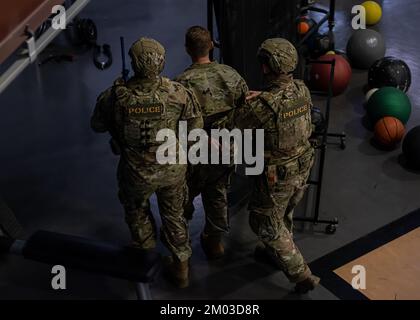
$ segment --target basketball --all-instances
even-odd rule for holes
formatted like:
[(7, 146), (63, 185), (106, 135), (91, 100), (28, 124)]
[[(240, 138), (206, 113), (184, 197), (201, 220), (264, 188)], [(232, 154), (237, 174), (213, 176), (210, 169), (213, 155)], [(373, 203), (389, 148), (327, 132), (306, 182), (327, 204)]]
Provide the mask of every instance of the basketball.
[(393, 148), (402, 141), (405, 134), (405, 128), (402, 122), (396, 118), (392, 117), (384, 117), (377, 122), (374, 129), (375, 140), (382, 146), (388, 148)]

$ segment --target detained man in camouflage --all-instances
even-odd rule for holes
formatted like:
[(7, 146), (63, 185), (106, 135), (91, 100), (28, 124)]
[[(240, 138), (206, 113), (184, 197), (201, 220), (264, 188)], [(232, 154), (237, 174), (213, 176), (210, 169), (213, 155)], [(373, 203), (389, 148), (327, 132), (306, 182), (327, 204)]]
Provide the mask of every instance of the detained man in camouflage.
[[(242, 77), (231, 67), (211, 61), (208, 54), (214, 47), (209, 31), (199, 26), (194, 26), (187, 31), (185, 42), (187, 52), (191, 57), (193, 64), (180, 76), (176, 80), (194, 92), (200, 104), (204, 122), (204, 127), (209, 134), (215, 123), (227, 115), (229, 111), (244, 103), (248, 88)], [(227, 190), (231, 175), (234, 170), (234, 166), (224, 165), (196, 165), (189, 167), (188, 182), (190, 195), (185, 214), (187, 218), (191, 220), (194, 211), (193, 200), (201, 193), (206, 219), (204, 230), (201, 236), (201, 245), (208, 259), (218, 259), (225, 254), (221, 236), (229, 231), (228, 218)]]
[(165, 51), (162, 45), (153, 39), (142, 38), (133, 44), (129, 52), (135, 75), (126, 82), (122, 79), (117, 79), (113, 86), (100, 95), (91, 122), (92, 129), (98, 132), (109, 132), (119, 148), (120, 160), (118, 169), (119, 197), (125, 209), (127, 223), (131, 232), (134, 247), (146, 250), (155, 249), (157, 239), (154, 219), (150, 209), (149, 198), (156, 192), (162, 222), (161, 239), (172, 254), (173, 258), (169, 267), (169, 274), (177, 286), (185, 288), (188, 284), (188, 262), (191, 252), (187, 223), (183, 214), (183, 206), (187, 190), (185, 177), (187, 165), (160, 165), (156, 159), (156, 152), (162, 142), (156, 142), (157, 132), (162, 129), (170, 129), (177, 133), (178, 123), (182, 120), (187, 121), (189, 130), (202, 127), (202, 119), (198, 104), (193, 94), (181, 85), (159, 76), (165, 65)]
[(265, 92), (253, 92), (245, 106), (237, 109), (231, 116), (230, 126), (245, 129), (264, 129), (265, 147), (265, 171), (261, 176), (255, 177), (255, 184), (249, 207), (250, 215), (249, 220), (251, 228), (258, 236), (261, 242), (256, 248), (256, 256), (269, 258), (273, 262), (283, 271), (291, 282), (296, 283), (296, 292), (303, 293), (313, 290), (319, 282), (319, 278), (313, 276), (303, 257), (294, 242), (292, 233), (294, 209), (303, 197), (307, 187), (307, 183), (314, 160), (314, 150), (309, 141), (312, 132), (311, 117), (311, 111), (312, 105), (310, 92), (302, 81), (293, 80), (292, 72), (297, 68), (298, 56), (295, 48), (288, 40), (277, 38), (266, 40), (259, 49), (258, 56), (267, 82), (269, 86)]

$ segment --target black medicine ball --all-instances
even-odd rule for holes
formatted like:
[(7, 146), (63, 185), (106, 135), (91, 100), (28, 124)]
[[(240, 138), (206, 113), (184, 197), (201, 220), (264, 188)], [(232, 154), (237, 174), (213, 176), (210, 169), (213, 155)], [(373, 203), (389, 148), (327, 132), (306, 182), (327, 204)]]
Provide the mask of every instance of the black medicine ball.
[(407, 64), (403, 61), (399, 59), (392, 57), (385, 57), (375, 62), (369, 70), (368, 77), (368, 81), (370, 88), (381, 88), (386, 86), (398, 88), (404, 92), (406, 92), (409, 90), (411, 83), (411, 72)]
[(420, 126), (418, 126), (409, 131), (409, 132), (406, 136), (403, 143), (403, 152), (407, 161), (407, 163), (409, 167), (417, 170), (420, 170)]

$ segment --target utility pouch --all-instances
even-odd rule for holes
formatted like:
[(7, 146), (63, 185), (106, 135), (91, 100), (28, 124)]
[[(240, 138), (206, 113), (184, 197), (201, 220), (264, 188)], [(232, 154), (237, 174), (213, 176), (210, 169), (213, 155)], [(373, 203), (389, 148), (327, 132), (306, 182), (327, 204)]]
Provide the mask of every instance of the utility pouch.
[(282, 165), (279, 165), (278, 168), (278, 178), (282, 180), (285, 180), (289, 178), (297, 175), (300, 173), (300, 169), (299, 162), (296, 160), (295, 160)]
[(299, 168), (301, 172), (304, 171), (305, 171), (310, 167), (311, 167), (314, 156), (314, 152), (311, 148), (310, 150), (301, 156), (298, 160), (299, 164)]
[(270, 188), (275, 186), (278, 181), (277, 166), (275, 165), (271, 165), (267, 167), (266, 172), (268, 184)]

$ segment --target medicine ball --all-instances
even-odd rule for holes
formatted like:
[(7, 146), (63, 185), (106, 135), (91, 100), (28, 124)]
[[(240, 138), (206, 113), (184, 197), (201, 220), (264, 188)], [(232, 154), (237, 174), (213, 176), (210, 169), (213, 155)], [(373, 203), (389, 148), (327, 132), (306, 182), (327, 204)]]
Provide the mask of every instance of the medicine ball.
[(361, 5), (365, 8), (366, 12), (366, 24), (369, 25), (374, 25), (378, 23), (381, 19), (382, 15), (382, 9), (380, 5), (377, 2), (373, 1), (366, 1)]
[(420, 126), (418, 126), (409, 131), (404, 140), (403, 145), (403, 152), (407, 161), (408, 166), (413, 169), (420, 170)]
[(400, 120), (404, 124), (406, 124), (411, 114), (411, 104), (410, 100), (405, 93), (398, 89), (391, 87), (383, 87), (374, 93), (369, 100), (367, 104), (367, 110), (370, 118), (374, 124), (382, 118), (388, 116), (394, 117)]
[[(350, 65), (346, 59), (342, 56), (337, 54), (333, 55), (330, 54), (322, 56), (317, 60), (322, 61), (331, 61), (335, 60), (335, 64), (333, 84), (332, 89), (334, 97), (344, 92), (347, 88), (351, 79), (352, 74), (352, 70)], [(323, 64), (315, 63), (311, 65), (310, 78), (310, 85), (312, 89), (317, 91), (328, 92), (331, 72), (331, 64)]]
[(400, 143), (404, 136), (405, 132), (405, 128), (401, 121), (393, 117), (384, 117), (377, 122), (374, 129), (374, 136), (376, 141), (382, 146), (388, 148), (393, 148), (399, 143)]
[(365, 98), (365, 102), (367, 103), (371, 97), (375, 92), (379, 90), (378, 88), (373, 88), (371, 89), (366, 93)]
[(357, 68), (363, 69), (367, 69), (371, 67), (376, 61), (384, 57), (386, 51), (385, 42), (382, 36), (377, 32), (373, 30), (369, 29), (361, 29), (354, 32), (354, 33), (349, 40), (347, 46), (347, 54), (353, 66)]
[(316, 24), (315, 20), (312, 19), (308, 17), (302, 17), (300, 18), (299, 18), (297, 26), (298, 34), (303, 36), (304, 35), (310, 31), (312, 27), (314, 27)]
[(368, 83), (371, 88), (380, 88), (386, 86), (394, 87), (406, 92), (409, 90), (411, 83), (411, 73), (410, 69), (407, 64), (403, 61), (399, 59), (392, 57), (386, 57), (377, 61), (370, 67), (368, 75)]

